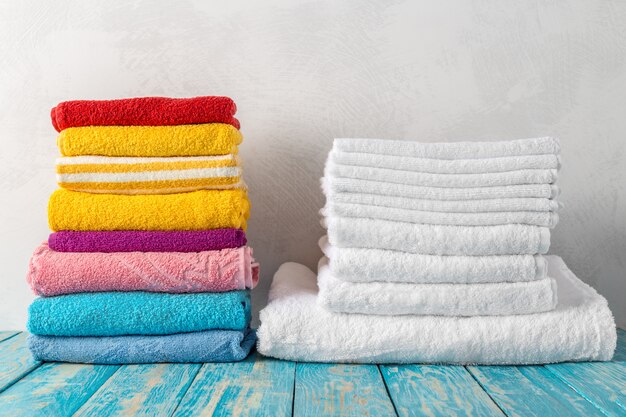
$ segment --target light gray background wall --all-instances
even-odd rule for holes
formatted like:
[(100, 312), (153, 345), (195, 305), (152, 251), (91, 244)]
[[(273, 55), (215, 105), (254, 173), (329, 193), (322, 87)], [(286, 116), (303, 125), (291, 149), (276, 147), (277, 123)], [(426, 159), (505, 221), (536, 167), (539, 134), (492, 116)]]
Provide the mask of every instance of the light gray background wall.
[(54, 187), (55, 132), (49, 122), (48, 109), (61, 100), (156, 95), (174, 96), (229, 95), (237, 101), (245, 139), (242, 152), (253, 208), (248, 237), (263, 268), (262, 281), (253, 297), (257, 309), (264, 305), (272, 274), (281, 262), (292, 260), (314, 266), (320, 254), (315, 243), (322, 233), (317, 213), (324, 201), (317, 182), (333, 137), (379, 137), (421, 140), (497, 140), (549, 135), (561, 137), (564, 165), (560, 181), (566, 206), (554, 235), (551, 252), (560, 254), (577, 274), (607, 297), (619, 324), (626, 325), (626, 144), (626, 1), (526, 1), (506, 0), (468, 1), (203, 1), (118, 1), (81, 0), (60, 2), (38, 1), (1, 1), (0, 6), (0, 278), (0, 328), (23, 328), (31, 295), (24, 280), (31, 251), (47, 236), (46, 203)]

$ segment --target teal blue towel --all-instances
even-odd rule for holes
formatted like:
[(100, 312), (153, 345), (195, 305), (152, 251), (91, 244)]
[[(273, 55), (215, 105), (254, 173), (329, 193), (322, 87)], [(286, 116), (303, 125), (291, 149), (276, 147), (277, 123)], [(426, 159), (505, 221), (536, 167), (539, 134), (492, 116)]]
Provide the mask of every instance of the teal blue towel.
[(28, 330), (33, 334), (56, 336), (108, 336), (131, 335), (158, 335), (210, 330), (242, 330), (248, 327), (250, 319), (250, 298), (247, 290), (221, 293), (173, 294), (140, 292), (116, 292), (82, 293), (51, 297), (37, 298), (29, 308)]

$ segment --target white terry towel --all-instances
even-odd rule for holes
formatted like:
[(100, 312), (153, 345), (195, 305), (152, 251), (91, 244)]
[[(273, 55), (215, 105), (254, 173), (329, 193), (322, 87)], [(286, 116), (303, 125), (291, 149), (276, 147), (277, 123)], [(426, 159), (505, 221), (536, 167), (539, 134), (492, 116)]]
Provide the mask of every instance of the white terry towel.
[(340, 138), (334, 140), (333, 150), (348, 152), (366, 153), (382, 155), (388, 155), (407, 156), (419, 158), (448, 159), (469, 159), (529, 155), (560, 154), (560, 146), (557, 138), (543, 137), (537, 138), (491, 142), (469, 142), (429, 143), (409, 141), (374, 139)]
[(375, 282), (430, 283), (456, 283), (460, 284), (504, 282), (520, 282), (538, 280), (547, 277), (547, 264), (544, 256), (538, 255), (464, 256), (444, 256), (417, 254), (389, 250), (356, 248), (341, 248), (330, 245), (325, 235), (319, 241), (320, 248), (330, 260), (329, 265), (332, 275), (344, 281), (353, 282)]
[(480, 283), (468, 284), (436, 283), (424, 284), (386, 282), (353, 283), (340, 280), (333, 276), (328, 265), (328, 258), (323, 257), (318, 264), (318, 284), (319, 288), (318, 303), (327, 310), (339, 313), (353, 313), (379, 315), (432, 315), (455, 316), (528, 314), (553, 310), (557, 303), (555, 282), (552, 278), (523, 282)]
[(419, 224), (384, 220), (340, 217), (326, 217), (325, 222), (330, 245), (341, 247), (350, 247), (394, 250), (413, 253), (440, 255), (530, 255), (547, 253), (550, 243), (550, 229), (536, 226), (514, 224), (491, 226), (452, 226)]
[(338, 192), (326, 194), (327, 201), (338, 203), (355, 204), (394, 208), (433, 212), (464, 213), (506, 212), (517, 211), (550, 212), (557, 212), (562, 206), (558, 201), (546, 198), (508, 198), (473, 200), (433, 200), (371, 194)]
[(502, 172), (529, 169), (560, 169), (560, 157), (554, 154), (536, 155), (528, 155), (479, 159), (458, 159), (450, 160), (419, 158), (415, 158), (408, 156), (382, 155), (374, 154), (345, 152), (334, 150), (329, 154), (329, 159), (339, 165), (361, 166), (433, 173), (450, 174), (464, 174), (481, 173)]
[(531, 225), (554, 228), (558, 222), (558, 214), (554, 212), (522, 211), (487, 212), (473, 212), (467, 213), (423, 211), (390, 207), (385, 207), (370, 205), (341, 203), (328, 201), (320, 213), (325, 216), (379, 219), (402, 222), (438, 225), (483, 226), (513, 224)]
[(561, 192), (556, 184), (526, 184), (486, 187), (455, 188), (433, 187), (428, 187), (394, 183), (374, 181), (350, 178), (323, 177), (322, 182), (322, 187), (326, 195), (333, 195), (337, 193), (359, 193), (433, 200), (472, 200), (518, 198), (544, 198), (549, 199), (557, 197)]
[(261, 324), (258, 331), (258, 351), (265, 355), (287, 360), (321, 362), (390, 363), (524, 364), (538, 364), (568, 361), (610, 360), (616, 347), (616, 332), (614, 320), (605, 299), (573, 275), (559, 257), (549, 256), (549, 274), (557, 281), (558, 301), (556, 309), (548, 312), (525, 315), (457, 317), (433, 316), (379, 316), (328, 312), (317, 303), (316, 275), (303, 265), (292, 263), (283, 264), (274, 276), (269, 295), (269, 303), (260, 313)]
[(389, 169), (342, 165), (338, 165), (331, 161), (327, 161), (324, 176), (331, 177), (349, 178), (422, 186), (452, 188), (481, 187), (527, 184), (550, 184), (556, 181), (558, 172), (554, 169), (543, 169), (521, 170), (505, 172), (469, 174), (435, 174)]

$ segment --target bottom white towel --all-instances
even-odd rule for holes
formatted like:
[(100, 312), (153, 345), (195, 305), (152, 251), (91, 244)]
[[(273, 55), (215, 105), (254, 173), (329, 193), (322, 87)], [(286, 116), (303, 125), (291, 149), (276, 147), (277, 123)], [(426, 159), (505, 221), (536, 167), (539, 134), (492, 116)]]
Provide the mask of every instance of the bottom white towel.
[(527, 315), (458, 317), (430, 316), (376, 316), (328, 312), (317, 303), (316, 274), (300, 264), (290, 263), (283, 264), (274, 277), (269, 296), (269, 304), (260, 313), (261, 325), (258, 331), (258, 351), (265, 355), (288, 360), (322, 362), (389, 363), (524, 364), (534, 364), (589, 360), (611, 360), (616, 344), (616, 332), (614, 320), (605, 299), (575, 276), (559, 257), (549, 256), (548, 274), (557, 280), (558, 304), (554, 311)]
[(432, 315), (455, 316), (528, 314), (553, 310), (557, 303), (557, 290), (555, 280), (551, 278), (522, 282), (459, 284), (444, 283), (430, 284), (421, 284), (386, 282), (355, 283), (343, 281), (333, 276), (328, 265), (328, 258), (323, 257), (318, 266), (318, 282), (319, 290), (318, 303), (327, 310), (340, 313), (355, 313), (379, 315)]

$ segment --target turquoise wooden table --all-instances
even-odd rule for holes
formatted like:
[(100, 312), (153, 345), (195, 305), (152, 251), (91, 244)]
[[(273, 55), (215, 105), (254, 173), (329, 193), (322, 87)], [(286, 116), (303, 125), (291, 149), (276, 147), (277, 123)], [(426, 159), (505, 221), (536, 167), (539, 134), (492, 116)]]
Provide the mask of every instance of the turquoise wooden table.
[(569, 363), (541, 366), (516, 366), (348, 365), (295, 363), (265, 358), (255, 353), (243, 362), (224, 364), (171, 364), (114, 366), (40, 363), (33, 360), (25, 345), (26, 333), (0, 332), (0, 416), (15, 416), (221, 416), (239, 415), (248, 416), (462, 416), (626, 416), (626, 332), (620, 329), (617, 353), (612, 363)]

